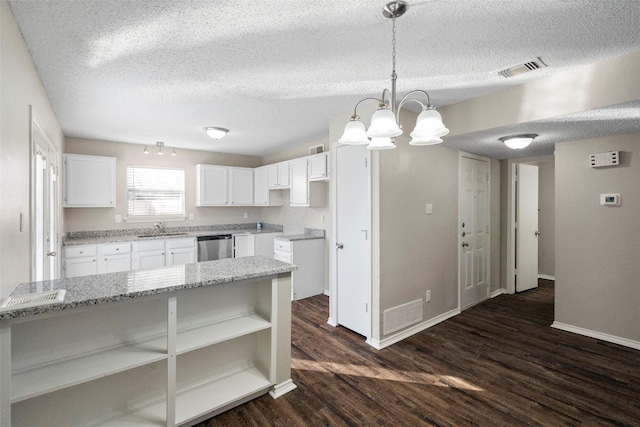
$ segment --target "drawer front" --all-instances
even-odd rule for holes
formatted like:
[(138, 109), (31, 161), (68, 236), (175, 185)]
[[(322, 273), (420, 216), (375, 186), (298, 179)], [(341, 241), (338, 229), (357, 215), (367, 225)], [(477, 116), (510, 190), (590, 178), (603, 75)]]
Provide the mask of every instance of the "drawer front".
[(274, 239), (274, 251), (291, 252), (292, 250), (292, 242), (290, 241), (278, 239)]
[(131, 252), (131, 243), (118, 243), (116, 244), (105, 244), (101, 245), (101, 251), (102, 255), (106, 255), (125, 254)]
[(182, 238), (170, 239), (166, 240), (167, 244), (167, 249), (189, 248), (193, 248), (196, 246), (195, 237), (191, 237), (187, 238)]
[(83, 245), (81, 246), (69, 246), (65, 247), (65, 258), (70, 258), (92, 256), (97, 256), (97, 245)]
[(165, 250), (165, 240), (150, 240), (152, 241), (137, 242), (133, 243), (133, 248), (135, 252), (148, 251), (161, 250)]

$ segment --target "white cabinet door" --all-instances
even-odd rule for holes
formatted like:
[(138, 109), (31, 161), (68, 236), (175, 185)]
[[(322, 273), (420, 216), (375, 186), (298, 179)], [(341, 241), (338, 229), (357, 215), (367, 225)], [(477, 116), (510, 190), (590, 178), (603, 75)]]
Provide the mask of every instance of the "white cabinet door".
[(196, 165), (196, 206), (214, 206), (227, 205), (229, 200), (228, 195), (228, 168), (223, 166), (203, 165)]
[(289, 166), (289, 162), (283, 162), (267, 166), (268, 176), (267, 175), (269, 189), (283, 189), (290, 188)]
[(316, 180), (326, 180), (329, 178), (328, 153), (323, 153), (308, 157), (309, 163), (309, 180), (313, 181)]
[(111, 255), (103, 256), (99, 258), (98, 267), (98, 274), (109, 273), (127, 271), (131, 271), (131, 254), (122, 254), (120, 255)]
[(115, 180), (116, 158), (110, 157), (93, 156), (70, 154), (64, 154), (64, 161), (64, 207), (116, 207), (116, 185)]
[(234, 244), (234, 258), (239, 258), (254, 255), (254, 236), (249, 234), (239, 234), (233, 236)]
[(254, 169), (254, 205), (261, 206), (269, 206), (269, 196), (268, 181), (267, 177), (268, 175), (268, 167), (265, 166)]
[(254, 234), (254, 254), (264, 256), (268, 258), (274, 258), (274, 238), (283, 234), (279, 231), (278, 233), (258, 234)]
[(182, 248), (178, 249), (168, 249), (166, 255), (166, 266), (180, 265), (192, 263), (197, 262), (196, 255), (196, 250), (192, 248)]
[(187, 264), (197, 262), (197, 245), (195, 236), (186, 238), (166, 239), (166, 266), (179, 265)]
[(165, 250), (158, 250), (156, 251), (151, 251), (139, 252), (134, 255), (134, 269), (138, 269), (142, 270), (147, 269), (161, 268), (165, 266)]
[(234, 205), (252, 205), (254, 196), (253, 185), (253, 169), (249, 168), (237, 168), (233, 167), (228, 169), (230, 190), (229, 204)]
[(92, 275), (98, 274), (97, 264), (97, 260), (95, 256), (91, 257), (83, 257), (77, 258), (65, 259), (64, 263), (65, 277), (68, 278)]
[(290, 162), (291, 180), (290, 203), (291, 206), (309, 206), (309, 190), (307, 168), (308, 165), (307, 158), (302, 158)]

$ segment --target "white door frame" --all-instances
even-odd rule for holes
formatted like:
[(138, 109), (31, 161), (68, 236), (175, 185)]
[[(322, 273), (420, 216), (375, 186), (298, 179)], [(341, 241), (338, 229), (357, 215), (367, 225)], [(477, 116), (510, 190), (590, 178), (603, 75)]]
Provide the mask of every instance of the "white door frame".
[[(49, 183), (49, 173), (50, 165), (55, 163), (56, 171), (56, 177), (55, 194), (52, 196), (55, 202), (53, 218), (49, 217), (48, 221), (48, 228), (55, 231), (54, 235), (49, 237), (53, 240), (55, 256), (54, 260), (54, 271), (50, 272), (53, 279), (60, 277), (60, 248), (58, 236), (59, 232), (60, 200), (60, 154), (45, 131), (42, 122), (31, 104), (29, 108), (30, 116), (29, 138), (30, 160), (30, 182), (29, 186), (30, 196), (30, 209), (29, 222), (31, 263), (30, 272), (31, 281), (35, 280), (34, 276), (36, 271), (37, 232), (36, 227), (36, 193), (35, 189), (36, 181), (36, 157), (38, 150), (35, 141), (35, 131), (39, 132), (44, 138), (46, 142), (46, 153), (43, 153), (47, 163), (46, 175), (45, 182)], [(50, 202), (52, 199), (49, 187), (46, 191)], [(48, 212), (44, 214), (48, 216), (52, 209), (48, 209)]]
[[(489, 176), (487, 182), (487, 216), (489, 227), (489, 231), (487, 235), (487, 298), (489, 298), (491, 291), (491, 259), (492, 255), (491, 248), (491, 239), (493, 232), (491, 225), (491, 202), (492, 198), (491, 189), (491, 162), (490, 158), (485, 157), (461, 151), (459, 151), (458, 170), (458, 203), (461, 195), (461, 185), (460, 174), (462, 170), (462, 158), (468, 158), (486, 162)], [(460, 248), (463, 239), (461, 233), (458, 233), (458, 288), (458, 310), (462, 310), (461, 303), (461, 296), (462, 278), (460, 274), (462, 259)], [(461, 211), (462, 207), (458, 204), (458, 221), (456, 228), (458, 232), (462, 219)]]
[[(336, 245), (338, 241), (337, 232), (337, 187), (338, 183), (337, 162), (338, 149), (348, 147), (337, 142), (333, 142), (331, 147), (330, 164), (331, 169), (330, 192), (332, 226), (331, 237), (329, 242), (330, 248), (330, 278), (329, 301), (329, 317), (327, 323), (333, 326), (339, 326), (338, 309), (338, 292), (337, 250)], [(367, 261), (366, 272), (367, 282), (371, 284), (372, 238), (373, 231), (371, 210), (372, 208), (372, 172), (371, 153), (367, 149), (368, 175), (368, 179), (367, 204), (369, 208), (367, 214), (367, 222), (370, 232), (366, 242), (367, 250)], [(370, 286), (366, 298), (369, 303), (369, 321), (371, 324), (373, 311), (372, 302), (372, 286)], [(370, 330), (370, 335), (373, 334), (374, 328), (372, 324)], [(367, 342), (372, 338), (369, 335)]]
[(516, 197), (516, 164), (523, 163), (537, 163), (543, 161), (549, 161), (554, 159), (554, 156), (541, 156), (543, 157), (512, 159), (507, 160), (507, 175), (507, 215), (506, 262), (506, 293), (511, 294), (515, 294), (515, 255), (516, 245), (515, 241), (516, 237), (515, 229)]

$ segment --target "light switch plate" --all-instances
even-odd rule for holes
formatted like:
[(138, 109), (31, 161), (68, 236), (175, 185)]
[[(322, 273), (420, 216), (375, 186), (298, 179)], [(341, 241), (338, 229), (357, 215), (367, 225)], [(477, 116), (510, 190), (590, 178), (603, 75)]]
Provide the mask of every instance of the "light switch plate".
[(120, 215), (115, 215), (115, 223), (121, 223), (122, 221), (122, 216)]
[(432, 204), (428, 203), (427, 205), (426, 203), (426, 214), (429, 215), (433, 213), (433, 208)]

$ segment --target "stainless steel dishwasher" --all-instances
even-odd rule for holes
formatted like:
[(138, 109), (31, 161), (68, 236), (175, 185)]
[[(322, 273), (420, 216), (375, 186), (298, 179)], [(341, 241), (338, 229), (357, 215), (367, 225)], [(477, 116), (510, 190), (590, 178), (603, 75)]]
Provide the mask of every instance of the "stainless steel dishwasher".
[(197, 236), (198, 250), (198, 262), (222, 259), (232, 257), (232, 238), (231, 234), (221, 234), (223, 235)]

